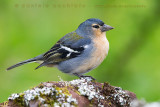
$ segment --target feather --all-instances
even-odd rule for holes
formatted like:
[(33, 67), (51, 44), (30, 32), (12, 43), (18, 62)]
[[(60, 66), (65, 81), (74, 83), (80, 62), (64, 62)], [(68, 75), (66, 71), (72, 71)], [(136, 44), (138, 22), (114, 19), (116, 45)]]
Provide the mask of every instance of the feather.
[(88, 40), (88, 38), (84, 38), (76, 34), (76, 32), (72, 32), (66, 35), (57, 42), (49, 51), (45, 53), (43, 57), (44, 57), (44, 62), (47, 62), (47, 64), (57, 64), (61, 62), (69, 59), (74, 58), (81, 54), (84, 50), (87, 43), (91, 43), (85, 40)]
[(9, 70), (10, 70), (16, 67), (23, 65), (27, 63), (35, 62), (41, 60), (42, 60), (43, 56), (44, 55), (40, 55), (31, 59), (26, 60), (18, 63), (6, 69)]

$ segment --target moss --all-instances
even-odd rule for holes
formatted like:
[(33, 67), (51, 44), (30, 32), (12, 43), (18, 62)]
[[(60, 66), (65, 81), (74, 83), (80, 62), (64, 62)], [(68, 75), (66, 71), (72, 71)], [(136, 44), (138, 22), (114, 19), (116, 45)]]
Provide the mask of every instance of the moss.
[[(49, 94), (50, 95), (45, 95), (44, 93), (40, 93), (40, 97), (44, 99), (44, 104), (49, 104), (47, 105), (53, 106), (54, 103), (57, 102), (56, 97), (57, 93), (55, 91), (53, 95)], [(38, 97), (38, 96), (37, 95), (37, 97)]]
[(79, 95), (81, 95), (79, 91), (75, 90), (74, 92), (75, 92)]
[(66, 86), (65, 88), (62, 88), (63, 93), (66, 95), (71, 95), (68, 90)]
[(94, 106), (91, 102), (89, 105), (89, 107), (93, 107)]
[(0, 107), (8, 107), (8, 105), (9, 101), (6, 101), (1, 104), (0, 103)]
[(45, 85), (41, 83), (38, 87), (39, 88), (43, 88), (44, 86)]
[(58, 87), (54, 88), (59, 92), (56, 93), (61, 94), (62, 94), (62, 93), (66, 95), (71, 95), (68, 90), (68, 87)]
[(53, 98), (46, 98), (44, 104), (49, 104), (47, 105), (53, 106), (55, 102), (57, 102), (55, 98), (51, 97)]
[[(40, 97), (44, 99), (44, 101), (45, 99), (44, 104), (47, 104), (51, 106), (54, 106), (54, 103), (56, 103), (60, 105), (62, 105), (64, 103), (68, 103), (67, 100), (68, 96), (72, 95), (70, 94), (67, 87), (58, 87), (54, 86), (52, 87), (56, 89), (56, 90), (52, 96), (51, 94), (47, 95), (42, 93), (40, 93)], [(60, 101), (56, 101), (59, 99), (57, 98), (62, 98), (59, 96), (62, 96), (62, 94), (66, 95), (62, 97), (64, 97), (64, 101), (62, 101), (63, 103), (62, 104), (58, 102)], [(76, 104), (73, 102), (72, 102), (70, 104), (75, 106), (78, 104)]]
[(107, 82), (104, 82), (104, 84), (108, 86), (109, 85), (111, 85)]
[(21, 106), (24, 106), (25, 105), (24, 98), (24, 94), (20, 94), (19, 97), (13, 100), (14, 104)]
[(95, 100), (92, 99), (90, 102), (92, 105), (95, 103)]

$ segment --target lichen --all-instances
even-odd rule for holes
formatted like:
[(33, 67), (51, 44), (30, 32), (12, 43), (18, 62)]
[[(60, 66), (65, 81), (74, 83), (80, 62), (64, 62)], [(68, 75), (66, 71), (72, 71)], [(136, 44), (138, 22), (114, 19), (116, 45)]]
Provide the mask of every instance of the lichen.
[(113, 101), (114, 99), (119, 106), (125, 106), (123, 105), (127, 106), (130, 106), (130, 102), (131, 104), (130, 99), (130, 98), (128, 94), (124, 91), (121, 89), (123, 88), (117, 87), (113, 90), (115, 90), (114, 94), (111, 94), (111, 97), (113, 97)]
[[(78, 79), (67, 82), (60, 79), (62, 81), (58, 82), (48, 82), (42, 83), (38, 86), (29, 90), (22, 92), (24, 93), (16, 94), (12, 94), (8, 99), (13, 101), (17, 104), (21, 105), (22, 106), (28, 106), (32, 103), (38, 102), (38, 106), (42, 106), (46, 107), (50, 106), (59, 107), (73, 107), (77, 106), (80, 104), (81, 104), (80, 98), (77, 98), (77, 95), (81, 97), (83, 99), (85, 99), (88, 104), (88, 105), (85, 106), (95, 106), (95, 105), (99, 107), (110, 106), (113, 104), (117, 105), (119, 107), (123, 107), (130, 106), (130, 98), (128, 94), (120, 88), (111, 86), (107, 83), (102, 84), (97, 82), (93, 80), (89, 77), (85, 77), (85, 78)], [(73, 98), (72, 96), (73, 94)], [(79, 100), (79, 104), (78, 103)]]
[(15, 93), (14, 93), (7, 99), (10, 100), (15, 99), (19, 97), (19, 94)]
[[(92, 79), (88, 77), (87, 78), (83, 79), (85, 78), (70, 81), (69, 83), (72, 85), (76, 86), (78, 89), (77, 89), (81, 96), (82, 95), (88, 97), (88, 100), (91, 100), (95, 98), (98, 99), (98, 101), (99, 103), (99, 100), (101, 100), (105, 99), (103, 98), (105, 97), (101, 95), (98, 89), (95, 89), (95, 87), (92, 83), (92, 81), (91, 83)], [(102, 104), (98, 103), (98, 107), (99, 105), (101, 107), (101, 105)]]
[[(24, 104), (21, 103), (21, 106), (26, 106), (24, 105), (28, 106), (30, 102), (34, 100), (37, 100), (41, 103), (39, 104), (44, 104), (45, 106), (50, 105), (56, 105), (54, 104), (55, 102), (57, 106), (68, 105), (73, 106), (78, 104), (76, 103), (78, 103), (76, 99), (72, 98), (72, 94), (71, 96), (68, 91), (67, 93), (66, 90), (62, 88), (61, 89), (61, 90), (57, 88), (51, 87), (46, 87), (44, 86), (40, 88), (38, 87), (25, 91), (24, 92), (24, 93), (17, 94), (13, 94), (7, 99), (9, 100), (13, 100), (17, 105), (20, 102), (24, 102)], [(65, 93), (62, 92), (65, 90)], [(64, 103), (66, 104), (63, 104)]]

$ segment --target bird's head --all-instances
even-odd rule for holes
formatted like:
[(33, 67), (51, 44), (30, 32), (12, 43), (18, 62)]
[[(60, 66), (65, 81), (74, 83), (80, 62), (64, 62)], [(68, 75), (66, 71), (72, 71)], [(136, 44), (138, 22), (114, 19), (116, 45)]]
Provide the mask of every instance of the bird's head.
[(105, 33), (105, 32), (110, 30), (114, 28), (110, 26), (105, 24), (104, 22), (99, 19), (93, 18), (89, 19), (88, 19), (84, 22), (80, 24), (76, 31), (79, 35), (83, 36), (87, 36), (91, 37), (96, 36), (100, 36), (100, 35)]

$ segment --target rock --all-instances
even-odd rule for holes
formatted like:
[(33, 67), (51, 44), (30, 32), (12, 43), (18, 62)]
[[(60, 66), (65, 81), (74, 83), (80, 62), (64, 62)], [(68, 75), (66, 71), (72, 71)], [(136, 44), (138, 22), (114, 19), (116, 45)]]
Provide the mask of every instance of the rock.
[(11, 107), (20, 107), (24, 106), (35, 107), (62, 107), (77, 107), (75, 106), (82, 107), (86, 107), (90, 106), (95, 107), (130, 107), (131, 103), (136, 100), (136, 96), (134, 93), (124, 90), (122, 90), (122, 88), (109, 85), (109, 83), (100, 83), (95, 81), (88, 77), (84, 78), (70, 81), (50, 82), (45, 82), (38, 85), (38, 86), (23, 92), (24, 93), (19, 93), (13, 94), (7, 99), (9, 100), (5, 102), (0, 104), (0, 106)]

